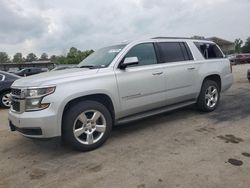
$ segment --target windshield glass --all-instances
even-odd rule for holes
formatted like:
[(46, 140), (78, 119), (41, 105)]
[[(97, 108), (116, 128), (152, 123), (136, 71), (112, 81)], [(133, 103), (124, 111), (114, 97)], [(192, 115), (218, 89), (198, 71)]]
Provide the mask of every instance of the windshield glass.
[(100, 68), (109, 66), (109, 65), (112, 61), (117, 55), (126, 45), (124, 43), (123, 45), (119, 45), (111, 46), (103, 48), (100, 49), (96, 51), (83, 60), (79, 65), (78, 63), (78, 67), (84, 67), (84, 66), (88, 67), (92, 66), (93, 67), (100, 67)]

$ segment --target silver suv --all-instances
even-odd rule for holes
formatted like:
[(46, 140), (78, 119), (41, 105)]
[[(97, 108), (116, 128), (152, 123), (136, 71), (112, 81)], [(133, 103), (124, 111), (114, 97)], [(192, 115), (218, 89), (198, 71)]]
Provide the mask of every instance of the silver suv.
[(216, 108), (219, 102), (221, 92), (226, 90), (233, 84), (233, 76), (229, 60), (225, 58), (218, 46), (211, 41), (180, 38), (169, 38), (159, 37), (154, 39), (135, 41), (127, 44), (122, 44), (106, 47), (98, 50), (84, 60), (76, 68), (44, 73), (20, 79), (14, 82), (11, 93), (12, 103), (9, 113), (10, 127), (12, 131), (17, 130), (27, 137), (34, 138), (48, 138), (61, 136), (66, 143), (79, 150), (85, 151), (97, 148), (107, 140), (114, 125), (125, 123), (168, 111), (190, 105), (195, 103), (200, 111), (211, 112)]

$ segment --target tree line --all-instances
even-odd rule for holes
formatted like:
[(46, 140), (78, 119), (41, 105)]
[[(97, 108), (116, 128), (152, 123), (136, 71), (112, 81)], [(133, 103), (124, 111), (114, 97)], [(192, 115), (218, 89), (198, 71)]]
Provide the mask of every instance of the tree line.
[(14, 55), (12, 59), (10, 57), (6, 52), (0, 52), (0, 63), (20, 63), (36, 61), (51, 61), (52, 63), (61, 64), (77, 64), (79, 63), (88, 56), (95, 51), (93, 50), (88, 50), (82, 51), (72, 46), (66, 55), (62, 55), (56, 56), (58, 55), (52, 55), (49, 57), (47, 53), (42, 53), (40, 57), (36, 57), (38, 56), (34, 53), (30, 53), (25, 57), (19, 52)]
[(250, 53), (250, 37), (248, 37), (244, 45), (243, 47), (243, 43), (244, 43), (240, 38), (235, 40), (234, 45), (235, 43), (235, 53)]
[[(58, 55), (53, 55), (49, 57), (47, 53), (42, 53), (40, 57), (38, 58), (35, 53), (30, 53), (25, 57), (19, 52), (14, 55), (12, 59), (10, 57), (6, 52), (0, 52), (0, 63), (19, 63), (30, 62), (39, 60), (41, 61), (45, 61), (49, 60), (53, 63), (60, 64), (77, 64), (79, 63), (88, 56), (95, 51), (93, 50), (88, 50), (82, 51), (72, 46), (66, 55), (62, 55), (56, 56)], [(235, 49), (233, 53), (250, 53), (250, 37), (246, 40), (245, 44), (242, 39), (236, 39), (234, 43), (235, 45)]]

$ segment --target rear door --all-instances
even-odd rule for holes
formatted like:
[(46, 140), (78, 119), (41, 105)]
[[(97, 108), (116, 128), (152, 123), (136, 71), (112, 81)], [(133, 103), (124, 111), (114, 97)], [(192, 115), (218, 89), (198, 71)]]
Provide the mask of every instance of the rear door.
[(157, 64), (157, 59), (153, 43), (142, 43), (144, 44), (139, 44), (131, 48), (125, 56), (124, 58), (129, 57), (137, 57), (139, 61), (138, 65), (129, 66), (124, 71), (118, 68), (115, 72), (116, 76), (122, 110), (122, 116), (130, 115), (162, 106), (163, 106), (166, 98), (165, 93), (166, 88), (165, 77), (165, 73), (163, 69), (161, 64)]
[(163, 65), (166, 76), (166, 86), (167, 90), (166, 95), (166, 100), (167, 104), (171, 104), (193, 99), (195, 98), (197, 93), (195, 85), (195, 79), (197, 79), (198, 73), (197, 74), (198, 69), (198, 65), (196, 65), (192, 55), (188, 46), (185, 42), (158, 42), (157, 45), (157, 50), (159, 58), (160, 63)]

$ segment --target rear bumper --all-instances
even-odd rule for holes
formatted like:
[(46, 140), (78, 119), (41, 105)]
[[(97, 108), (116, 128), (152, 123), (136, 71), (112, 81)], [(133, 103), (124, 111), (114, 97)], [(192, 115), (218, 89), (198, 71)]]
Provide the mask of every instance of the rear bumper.
[(222, 85), (221, 90), (222, 92), (227, 90), (232, 86), (234, 78), (233, 79), (233, 74), (229, 74), (225, 76), (222, 78)]

